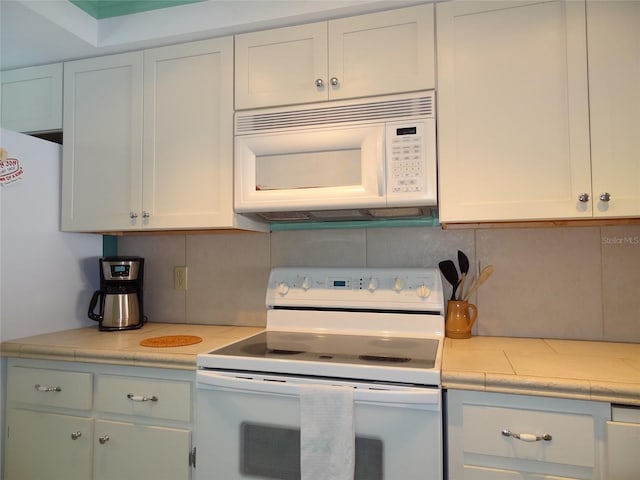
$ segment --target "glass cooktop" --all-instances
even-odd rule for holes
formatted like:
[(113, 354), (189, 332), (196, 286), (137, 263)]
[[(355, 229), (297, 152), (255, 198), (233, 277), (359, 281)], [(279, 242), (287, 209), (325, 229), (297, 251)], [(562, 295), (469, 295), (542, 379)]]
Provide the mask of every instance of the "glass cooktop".
[(270, 360), (279, 359), (294, 362), (299, 361), (350, 364), (391, 367), (426, 369), (432, 369), (435, 365), (439, 340), (432, 338), (415, 338), (330, 334), (303, 332), (266, 331), (209, 353), (213, 355), (254, 359), (257, 364), (262, 359)]

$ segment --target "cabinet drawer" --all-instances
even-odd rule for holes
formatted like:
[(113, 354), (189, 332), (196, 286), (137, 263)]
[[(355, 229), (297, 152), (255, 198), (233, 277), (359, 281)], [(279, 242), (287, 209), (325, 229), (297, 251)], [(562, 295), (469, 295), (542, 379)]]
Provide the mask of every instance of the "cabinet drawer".
[(143, 416), (152, 418), (176, 420), (187, 422), (191, 420), (191, 407), (192, 399), (190, 382), (147, 378), (142, 378), (107, 375), (98, 375), (96, 381), (96, 409), (103, 412)]
[(82, 410), (90, 410), (92, 406), (92, 373), (73, 372), (14, 366), (8, 368), (8, 401), (13, 402), (24, 403), (47, 406), (60, 407)]
[[(588, 467), (593, 467), (595, 462), (594, 422), (592, 415), (582, 414), (562, 413), (515, 408), (493, 407), (466, 404), (463, 408), (464, 453), (478, 454)], [(551, 435), (551, 440), (545, 440), (529, 442), (501, 434), (505, 429), (518, 434)]]

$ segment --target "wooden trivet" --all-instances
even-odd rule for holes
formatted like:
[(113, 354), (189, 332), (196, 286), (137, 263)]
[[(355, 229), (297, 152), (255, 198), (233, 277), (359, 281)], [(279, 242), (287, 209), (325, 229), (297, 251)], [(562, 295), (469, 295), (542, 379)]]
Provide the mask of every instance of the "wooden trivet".
[(203, 340), (200, 336), (186, 335), (173, 335), (169, 336), (163, 336), (148, 338), (140, 341), (140, 346), (151, 347), (170, 347), (185, 346), (199, 343)]

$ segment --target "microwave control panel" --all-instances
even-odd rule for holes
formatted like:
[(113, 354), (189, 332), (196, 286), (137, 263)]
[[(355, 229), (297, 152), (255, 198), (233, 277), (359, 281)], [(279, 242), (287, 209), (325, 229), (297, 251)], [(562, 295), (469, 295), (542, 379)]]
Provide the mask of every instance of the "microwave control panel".
[(406, 203), (410, 203), (414, 205), (416, 200), (424, 200), (425, 205), (436, 204), (436, 183), (435, 134), (430, 127), (435, 131), (435, 126), (428, 123), (435, 121), (429, 119), (398, 123), (387, 123), (386, 128), (386, 160), (387, 194), (390, 206), (401, 206)]

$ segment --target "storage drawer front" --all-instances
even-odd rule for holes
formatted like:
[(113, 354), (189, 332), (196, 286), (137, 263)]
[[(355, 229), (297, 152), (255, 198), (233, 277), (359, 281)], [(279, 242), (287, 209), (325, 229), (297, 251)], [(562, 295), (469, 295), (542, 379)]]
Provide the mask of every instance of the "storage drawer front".
[(126, 377), (107, 375), (98, 375), (96, 381), (96, 408), (103, 412), (143, 416), (152, 418), (176, 420), (187, 422), (191, 420), (191, 382), (143, 378)]
[(90, 410), (92, 406), (92, 373), (72, 372), (14, 366), (8, 368), (8, 401), (15, 402), (82, 410)]
[[(592, 417), (588, 415), (548, 412), (522, 409), (490, 407), (473, 405), (465, 405), (463, 409), (464, 441), (464, 453), (470, 453), (589, 467), (593, 467), (595, 462), (594, 422)], [(551, 434), (552, 441), (529, 442), (502, 435), (504, 429), (521, 434), (525, 433), (538, 435)]]

